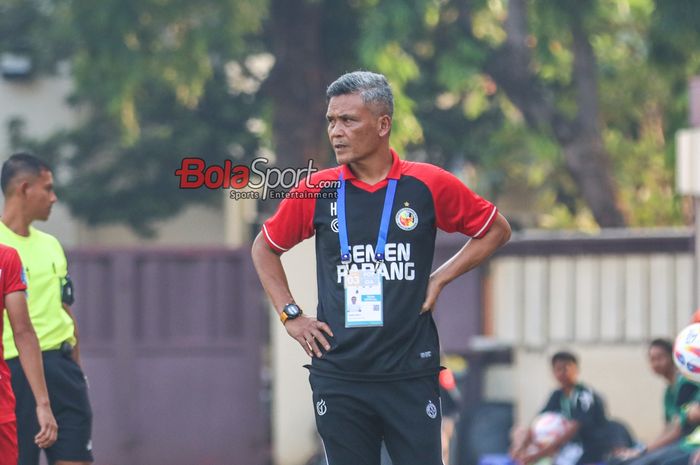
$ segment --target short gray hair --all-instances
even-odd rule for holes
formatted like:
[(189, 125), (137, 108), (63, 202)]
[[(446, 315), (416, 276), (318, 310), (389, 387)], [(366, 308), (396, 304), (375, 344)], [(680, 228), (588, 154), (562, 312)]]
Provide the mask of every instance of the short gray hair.
[(393, 118), (393, 111), (394, 107), (393, 94), (389, 83), (384, 75), (366, 71), (355, 71), (353, 72), (344, 74), (328, 86), (326, 93), (327, 101), (336, 96), (359, 93), (362, 98), (364, 104), (375, 104), (386, 114)]

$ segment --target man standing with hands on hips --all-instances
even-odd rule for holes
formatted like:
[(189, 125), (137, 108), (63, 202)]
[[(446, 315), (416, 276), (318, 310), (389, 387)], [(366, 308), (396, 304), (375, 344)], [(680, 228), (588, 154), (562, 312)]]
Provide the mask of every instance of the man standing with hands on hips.
[[(46, 221), (57, 198), (53, 189), (53, 176), (50, 166), (31, 154), (19, 153), (11, 156), (2, 166), (0, 183), (5, 199), (0, 225), (0, 242), (18, 250), (29, 283), (27, 288), (29, 315), (39, 340), (50, 401), (58, 426), (58, 438), (52, 446), (44, 449), (50, 465), (86, 465), (93, 461), (91, 437), (92, 413), (88, 397), (87, 384), (80, 365), (76, 324), (70, 309), (73, 299), (72, 285), (67, 274), (67, 260), (58, 239), (32, 227), (33, 221)], [(38, 429), (36, 406), (27, 379), (17, 359), (17, 350), (13, 342), (12, 328), (5, 322), (3, 334), (4, 356), (11, 371), (11, 381), (16, 400), (17, 434), (19, 449), (19, 465), (39, 465), (40, 448), (33, 441)]]
[[(310, 379), (316, 411), (316, 423), (330, 465), (379, 465), (382, 439), (396, 465), (441, 465), (440, 425), (441, 421), (438, 378), (440, 350), (436, 326), (430, 313), (444, 285), (480, 264), (510, 238), (510, 227), (497, 208), (471, 191), (453, 175), (433, 165), (402, 161), (389, 145), (393, 111), (393, 94), (384, 76), (363, 71), (344, 74), (327, 88), (328, 135), (340, 166), (313, 174), (309, 182), (301, 184), (264, 225), (253, 246), (252, 255), (259, 277), (289, 335), (297, 340), (311, 358)], [(279, 255), (315, 234), (318, 292), (317, 319), (307, 315), (294, 302)], [(459, 231), (472, 238), (458, 253), (431, 274), (436, 228), (451, 232)]]

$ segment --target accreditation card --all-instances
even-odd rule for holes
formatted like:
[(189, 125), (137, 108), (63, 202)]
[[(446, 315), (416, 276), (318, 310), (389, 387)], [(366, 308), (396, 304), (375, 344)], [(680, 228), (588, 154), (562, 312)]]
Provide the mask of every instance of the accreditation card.
[(353, 269), (349, 271), (345, 278), (345, 328), (358, 327), (377, 327), (383, 326), (383, 301), (382, 276), (374, 271), (376, 269), (363, 269)]

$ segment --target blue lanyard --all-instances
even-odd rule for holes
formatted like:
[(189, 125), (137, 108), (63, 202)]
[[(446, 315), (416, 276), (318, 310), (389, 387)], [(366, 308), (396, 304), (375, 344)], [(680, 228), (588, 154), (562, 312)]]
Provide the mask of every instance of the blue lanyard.
[[(397, 179), (389, 179), (385, 196), (380, 227), (378, 235), (377, 242), (374, 252), (375, 261), (380, 262), (384, 260), (385, 247), (388, 235), (389, 224), (397, 183)], [(345, 198), (345, 181), (341, 172), (339, 176), (339, 186), (337, 190), (338, 232), (339, 233), (341, 262), (347, 264), (351, 262), (351, 258), (349, 244), (346, 221)]]

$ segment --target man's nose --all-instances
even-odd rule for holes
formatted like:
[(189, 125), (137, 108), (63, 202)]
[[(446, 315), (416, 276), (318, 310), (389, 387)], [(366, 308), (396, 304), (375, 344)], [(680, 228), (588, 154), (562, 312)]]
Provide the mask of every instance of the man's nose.
[(336, 124), (329, 129), (329, 135), (332, 141), (335, 137), (340, 137), (345, 134), (344, 133), (344, 132), (341, 125), (337, 124)]

